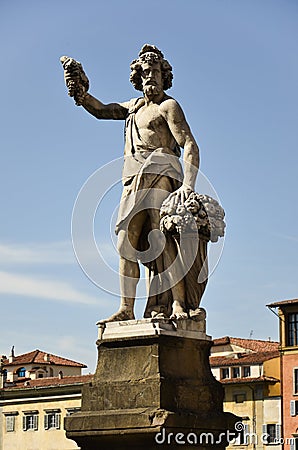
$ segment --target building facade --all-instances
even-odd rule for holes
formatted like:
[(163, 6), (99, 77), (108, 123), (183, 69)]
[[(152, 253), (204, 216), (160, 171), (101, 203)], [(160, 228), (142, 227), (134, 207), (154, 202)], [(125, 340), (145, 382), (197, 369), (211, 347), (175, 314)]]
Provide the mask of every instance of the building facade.
[(267, 306), (274, 311), (278, 311), (280, 335), (280, 362), (281, 370), (282, 394), (283, 436), (285, 440), (284, 446), (284, 450), (298, 450), (298, 299), (293, 299), (272, 303)]
[(241, 433), (230, 442), (229, 448), (242, 449), (264, 449), (281, 450), (281, 400), (280, 377), (280, 357), (278, 349), (279, 344), (275, 342), (227, 337), (215, 339), (211, 352), (210, 363), (213, 374), (222, 384), (224, 388), (224, 410), (232, 413), (241, 418), (242, 424), (237, 425)]
[(87, 368), (85, 365), (65, 358), (41, 351), (37, 349), (31, 352), (16, 356), (15, 357), (14, 346), (9, 357), (2, 355), (1, 360), (1, 383), (9, 387), (10, 384), (19, 383), (37, 379), (58, 377), (80, 375), (83, 368)]
[(0, 390), (0, 450), (73, 450), (78, 448), (75, 442), (66, 438), (63, 423), (65, 417), (79, 410), (81, 406), (81, 393), (83, 384), (91, 381), (92, 375), (82, 375), (81, 370), (86, 365), (47, 353), (36, 350), (23, 355), (15, 356), (13, 351), (9, 358), (3, 357), (1, 370), (2, 386)]

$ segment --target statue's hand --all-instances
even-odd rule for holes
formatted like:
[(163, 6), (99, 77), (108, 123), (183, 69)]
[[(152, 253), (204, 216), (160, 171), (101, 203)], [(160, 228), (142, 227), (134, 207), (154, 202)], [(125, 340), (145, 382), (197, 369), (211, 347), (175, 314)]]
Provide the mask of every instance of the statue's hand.
[(168, 200), (172, 200), (174, 205), (177, 206), (178, 204), (183, 205), (184, 203), (193, 191), (189, 186), (182, 184), (182, 186), (175, 191), (169, 195)]
[(77, 105), (82, 105), (85, 95), (89, 88), (89, 81), (80, 63), (72, 58), (65, 56), (61, 56), (60, 60), (63, 66), (65, 83), (68, 89), (68, 95), (75, 98), (74, 99)]

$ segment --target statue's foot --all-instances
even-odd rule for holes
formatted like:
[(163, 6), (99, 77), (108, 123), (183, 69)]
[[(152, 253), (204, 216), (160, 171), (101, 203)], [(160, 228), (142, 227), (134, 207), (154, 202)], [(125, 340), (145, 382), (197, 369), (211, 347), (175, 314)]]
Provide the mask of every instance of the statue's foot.
[(101, 324), (105, 324), (103, 323), (130, 320), (134, 320), (135, 318), (133, 311), (131, 311), (123, 309), (119, 309), (118, 311), (108, 318), (103, 320), (101, 320), (97, 323)]
[(179, 320), (183, 320), (188, 319), (188, 314), (184, 312), (180, 312), (182, 313), (172, 313), (172, 316), (171, 314), (170, 319)]
[(195, 321), (204, 321), (206, 318), (206, 313), (205, 309), (201, 308), (198, 307), (198, 308), (194, 310), (190, 310), (189, 313), (190, 318)]
[(152, 318), (157, 319), (166, 319), (166, 317), (165, 313), (161, 312), (152, 311), (151, 314), (151, 318), (154, 319)]
[(151, 318), (164, 319), (168, 318), (165, 312), (165, 307), (162, 305), (155, 305), (151, 312)]
[(188, 319), (188, 315), (185, 311), (183, 307), (179, 301), (174, 301), (172, 311), (172, 315), (171, 313), (170, 319), (179, 320), (183, 320)]

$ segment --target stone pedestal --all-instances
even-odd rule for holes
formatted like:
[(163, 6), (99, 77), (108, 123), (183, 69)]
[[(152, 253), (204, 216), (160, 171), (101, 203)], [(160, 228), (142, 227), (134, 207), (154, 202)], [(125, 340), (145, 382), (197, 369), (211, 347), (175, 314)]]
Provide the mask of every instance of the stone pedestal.
[(205, 334), (205, 321), (185, 320), (176, 322), (158, 318), (109, 323), (104, 326), (99, 324), (98, 355), (98, 364), (92, 384), (83, 387), (82, 411), (64, 419), (67, 438), (75, 440), (82, 450), (110, 449), (109, 450), (175, 448), (224, 449), (226, 446), (226, 430), (234, 430), (234, 425), (238, 418), (228, 413), (223, 413), (223, 390), (210, 371), (209, 358), (210, 348), (212, 344), (211, 338)]

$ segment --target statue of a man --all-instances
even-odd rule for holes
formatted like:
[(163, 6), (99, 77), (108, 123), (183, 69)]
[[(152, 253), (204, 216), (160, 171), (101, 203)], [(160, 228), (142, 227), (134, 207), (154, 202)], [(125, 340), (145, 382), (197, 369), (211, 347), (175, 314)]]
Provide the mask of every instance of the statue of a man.
[[(172, 68), (159, 49), (146, 43), (141, 50), (138, 58), (131, 63), (130, 80), (136, 89), (143, 92), (143, 96), (124, 103), (116, 103), (104, 104), (87, 92), (89, 85), (88, 80), (79, 63), (67, 57), (61, 58), (65, 73), (65, 79), (71, 96), (91, 114), (99, 119), (125, 120), (125, 158), (123, 174), (123, 193), (117, 222), (118, 248), (120, 256), (120, 284), (122, 296), (119, 310), (105, 321), (114, 321), (134, 319), (134, 306), (137, 284), (139, 280), (140, 272), (138, 260), (142, 260), (140, 251), (148, 250), (148, 232), (160, 229), (160, 208), (163, 202), (172, 193), (173, 202), (182, 204), (194, 190), (199, 163), (199, 149), (181, 108), (178, 102), (164, 92), (172, 86)], [(175, 319), (187, 318), (185, 279), (178, 277), (166, 291), (150, 292), (145, 317), (159, 313)], [(144, 261), (154, 275), (161, 274), (171, 266), (177, 254), (177, 249), (169, 237), (162, 244), (164, 249), (150, 261)], [(184, 149), (184, 176), (179, 161), (180, 147)]]

